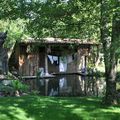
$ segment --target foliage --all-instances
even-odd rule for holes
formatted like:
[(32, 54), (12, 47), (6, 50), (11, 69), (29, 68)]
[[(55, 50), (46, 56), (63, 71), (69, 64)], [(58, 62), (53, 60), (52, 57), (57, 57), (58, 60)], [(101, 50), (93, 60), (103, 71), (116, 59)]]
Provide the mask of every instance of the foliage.
[(40, 77), (44, 76), (44, 68), (39, 68), (36, 73), (37, 79), (38, 81), (40, 78)]
[(39, 95), (41, 93), (37, 90), (32, 90), (30, 93), (30, 95)]
[[(103, 45), (104, 58), (105, 66), (106, 78), (107, 86), (107, 96), (115, 97), (114, 95), (116, 87), (115, 86), (115, 82), (116, 74), (115, 70), (116, 64), (117, 59), (118, 59), (120, 48), (119, 44), (120, 40), (120, 1), (118, 0), (103, 0), (99, 1), (93, 0), (66, 0), (68, 1), (62, 0), (16, 0), (1, 0), (0, 7), (1, 13), (0, 17), (3, 19), (17, 20), (18, 18), (22, 19), (27, 20), (27, 28), (31, 34), (35, 37), (52, 37), (75, 38), (86, 39), (89, 41), (95, 39), (99, 40), (100, 38)], [(17, 32), (16, 36), (20, 37), (21, 35), (21, 31), (19, 35)], [(112, 90), (110, 89), (113, 88)]]
[[(1, 18), (4, 19), (8, 18), (14, 20), (18, 18), (26, 20), (30, 22), (28, 24), (27, 23), (29, 32), (31, 32), (34, 37), (57, 37), (72, 38), (91, 39), (98, 39), (100, 31), (99, 30), (99, 19), (100, 17), (99, 6), (98, 2), (94, 1), (89, 1), (87, 2), (78, 0), (74, 1), (70, 0), (65, 1), (57, 0), (59, 1), (53, 0), (47, 0), (43, 2), (44, 1), (33, 0), (27, 1), (29, 0), (13, 0), (11, 1), (7, 0), (3, 0), (5, 1), (1, 1)], [(3, 7), (4, 4), (6, 4), (6, 8)]]
[[(86, 38), (86, 39), (90, 38), (94, 38), (98, 37), (99, 30), (97, 29), (98, 21), (96, 18), (100, 17), (95, 13), (99, 11), (95, 11), (96, 9), (98, 10), (99, 6), (95, 3), (97, 2), (89, 2), (89, 4), (83, 1), (80, 1), (76, 0), (76, 2), (71, 1), (65, 2), (58, 1), (58, 2), (54, 0), (50, 0), (43, 3), (36, 1), (29, 3), (34, 6), (31, 9), (32, 15), (29, 22), (29, 26), (32, 27), (31, 32), (35, 34), (35, 36), (48, 36), (57, 37), (80, 38)], [(94, 10), (94, 14), (93, 17), (91, 14)], [(93, 21), (94, 19), (94, 23)]]
[[(29, 86), (25, 84), (24, 84), (18, 80), (9, 80), (8, 83), (6, 80), (4, 84), (4, 82), (1, 82), (0, 85), (0, 90), (3, 94), (4, 96), (11, 95), (9, 96), (14, 96), (15, 92), (18, 91), (21, 93), (25, 93), (28, 92), (29, 88)], [(7, 83), (6, 85), (6, 81)]]
[(20, 41), (22, 37), (25, 37), (26, 26), (25, 28), (26, 21), (22, 19), (19, 19), (15, 20), (0, 20), (0, 31), (8, 31), (7, 39), (6, 39), (5, 43), (5, 47), (9, 48), (13, 47), (16, 42), (16, 41)]
[(120, 39), (120, 28), (119, 30), (120, 20), (119, 16), (120, 14), (120, 1), (118, 0), (114, 1), (102, 0), (101, 3), (101, 40), (103, 47), (104, 56), (105, 68), (106, 88), (105, 103), (108, 104), (117, 104), (116, 84), (116, 65), (118, 57), (116, 53), (118, 44), (120, 42), (119, 37)]
[(12, 80), (11, 83), (12, 88), (13, 86), (14, 91), (18, 90), (22, 92), (24, 92), (28, 91), (29, 88), (28, 85), (22, 83), (21, 81), (17, 80)]
[(0, 91), (3, 92), (4, 96), (5, 95), (9, 94), (9, 96), (11, 92), (11, 96), (14, 91), (13, 87), (12, 87), (8, 85), (6, 85), (0, 84)]

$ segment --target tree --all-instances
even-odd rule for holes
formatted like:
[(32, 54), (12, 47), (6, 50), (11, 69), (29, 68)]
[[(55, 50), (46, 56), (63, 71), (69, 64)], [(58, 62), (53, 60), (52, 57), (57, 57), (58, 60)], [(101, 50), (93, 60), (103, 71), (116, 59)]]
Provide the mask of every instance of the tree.
[(28, 28), (29, 32), (33, 34), (33, 36), (38, 37), (57, 37), (76, 38), (87, 39), (85, 38), (93, 39), (97, 39), (99, 36), (99, 27), (98, 29), (99, 23), (99, 6), (96, 0), (91, 1), (89, 0), (86, 1), (82, 0), (34, 0), (2, 0), (0, 4), (1, 15), (0, 16), (1, 19), (10, 19), (14, 20), (18, 18), (21, 18), (29, 21), (28, 26)]
[[(11, 0), (13, 1), (7, 0), (1, 0), (0, 8), (1, 12), (1, 16), (4, 20), (8, 18), (13, 20), (14, 19), (21, 18), (26, 20), (29, 21), (27, 25), (29, 31), (33, 36), (38, 37), (61, 37), (87, 39), (94, 39), (101, 40), (103, 47), (105, 66), (105, 72), (106, 88), (105, 103), (112, 104), (113, 104), (117, 103), (116, 88), (116, 67), (117, 55), (119, 51), (119, 45), (118, 47), (120, 40), (120, 27), (119, 29), (120, 23), (120, 14), (119, 16), (120, 10), (120, 4), (119, 0), (102, 0), (98, 1), (94, 0)], [(101, 31), (101, 39), (100, 36), (100, 29)], [(5, 6), (6, 5), (5, 9), (3, 6)]]
[(44, 37), (48, 36), (53, 37), (76, 38), (87, 39), (87, 38), (91, 39), (95, 39), (99, 37), (99, 28), (98, 30), (99, 22), (99, 17), (98, 10), (99, 6), (96, 1), (91, 1), (87, 2), (78, 0), (72, 1), (74, 0), (69, 0), (66, 2), (62, 2), (62, 0), (57, 0), (59, 1), (54, 0), (50, 0), (43, 3), (39, 2), (31, 2), (32, 6), (35, 6), (31, 8), (31, 13), (32, 13), (29, 24), (30, 28), (32, 27), (31, 32), (35, 34), (35, 36)]
[(15, 43), (15, 42), (20, 40), (25, 34), (25, 30), (26, 32), (25, 28), (26, 30), (25, 25), (26, 24), (24, 20), (20, 19), (16, 19), (18, 20), (0, 20), (0, 31), (8, 31), (8, 35), (5, 45), (7, 48), (11, 48)]
[(118, 25), (120, 21), (119, 16), (119, 4), (120, 2), (116, 0), (116, 1), (105, 0), (101, 0), (101, 41), (103, 45), (104, 56), (105, 66), (105, 72), (106, 88), (105, 103), (108, 104), (117, 104), (116, 86), (116, 60), (117, 62), (116, 56), (116, 52), (117, 48), (116, 45), (119, 44), (120, 38), (120, 30)]

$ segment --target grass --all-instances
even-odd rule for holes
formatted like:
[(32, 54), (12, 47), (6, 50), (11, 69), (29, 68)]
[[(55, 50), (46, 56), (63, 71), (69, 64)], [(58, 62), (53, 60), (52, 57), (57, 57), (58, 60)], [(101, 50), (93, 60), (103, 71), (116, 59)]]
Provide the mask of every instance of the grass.
[(26, 96), (22, 97), (10, 97), (0, 98), (0, 120), (120, 120), (120, 107), (118, 106), (116, 106), (106, 107), (101, 104), (101, 99), (99, 98), (94, 98), (82, 97), (84, 98), (76, 97), (50, 97), (32, 96)]

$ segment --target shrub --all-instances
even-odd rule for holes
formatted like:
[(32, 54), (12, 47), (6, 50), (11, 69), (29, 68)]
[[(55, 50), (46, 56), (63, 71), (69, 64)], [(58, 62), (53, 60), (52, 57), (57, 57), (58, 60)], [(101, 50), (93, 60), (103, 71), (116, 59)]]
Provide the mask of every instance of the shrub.
[(13, 87), (14, 91), (19, 90), (17, 91), (23, 92), (27, 92), (29, 88), (29, 86), (25, 84), (18, 80), (12, 80), (11, 85)]

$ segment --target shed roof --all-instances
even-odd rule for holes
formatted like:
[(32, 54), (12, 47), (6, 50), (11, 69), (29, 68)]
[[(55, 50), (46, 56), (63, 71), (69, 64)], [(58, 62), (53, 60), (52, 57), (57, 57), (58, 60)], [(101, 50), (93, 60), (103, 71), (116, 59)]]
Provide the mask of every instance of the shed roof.
[(51, 44), (85, 44), (89, 45), (87, 44), (92, 45), (99, 45), (99, 43), (95, 41), (92, 41), (92, 42), (89, 40), (76, 39), (64, 38), (36, 38), (38, 39), (33, 38), (29, 38), (27, 39), (21, 40), (20, 44), (21, 43), (29, 44), (36, 43)]

